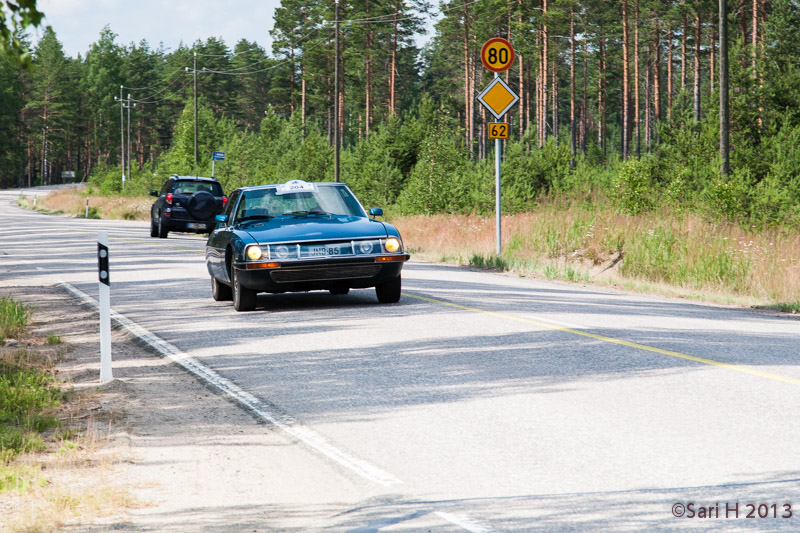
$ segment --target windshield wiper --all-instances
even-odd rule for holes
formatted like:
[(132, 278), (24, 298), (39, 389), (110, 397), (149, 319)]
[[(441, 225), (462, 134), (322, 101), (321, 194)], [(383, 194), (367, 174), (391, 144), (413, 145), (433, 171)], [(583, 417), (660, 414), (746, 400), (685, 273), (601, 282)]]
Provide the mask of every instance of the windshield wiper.
[(296, 211), (284, 213), (284, 215), (298, 216), (317, 215), (328, 215), (332, 214), (321, 210), (303, 210), (301, 211)]
[(237, 222), (242, 222), (252, 220), (261, 220), (274, 218), (274, 216), (272, 215), (260, 214), (256, 215), (251, 215), (243, 217), (237, 219)]

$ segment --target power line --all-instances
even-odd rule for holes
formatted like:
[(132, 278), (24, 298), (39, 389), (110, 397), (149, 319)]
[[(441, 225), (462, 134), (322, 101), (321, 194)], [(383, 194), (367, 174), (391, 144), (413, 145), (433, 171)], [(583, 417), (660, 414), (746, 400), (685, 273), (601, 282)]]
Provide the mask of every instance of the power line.
[[(206, 73), (224, 75), (246, 75), (255, 74), (272, 70), (292, 61), (292, 59), (285, 59), (276, 64), (263, 69), (247, 72), (227, 71), (202, 70), (197, 72), (199, 74)], [(309, 52), (312, 50), (327, 42), (330, 36), (324, 37), (303, 52), (305, 53)]]

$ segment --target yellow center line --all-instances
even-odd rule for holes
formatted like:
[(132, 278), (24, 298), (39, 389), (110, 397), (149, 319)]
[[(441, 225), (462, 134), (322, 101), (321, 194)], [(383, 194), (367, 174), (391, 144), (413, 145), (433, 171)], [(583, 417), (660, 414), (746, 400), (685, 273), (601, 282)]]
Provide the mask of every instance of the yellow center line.
[(559, 331), (606, 342), (687, 360), (709, 365), (721, 367), (741, 373), (752, 375), (800, 386), (800, 379), (791, 378), (742, 366), (667, 350), (623, 340), (552, 324), (534, 319), (525, 318), (503, 313), (481, 309), (423, 296), (403, 292), (404, 296), (428, 302), (505, 319), (534, 325), (544, 328)]

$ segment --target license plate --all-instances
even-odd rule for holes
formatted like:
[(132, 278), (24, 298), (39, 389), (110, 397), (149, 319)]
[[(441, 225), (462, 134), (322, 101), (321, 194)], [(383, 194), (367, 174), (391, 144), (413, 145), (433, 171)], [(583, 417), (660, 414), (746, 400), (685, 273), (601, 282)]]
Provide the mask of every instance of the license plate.
[(187, 225), (188, 229), (206, 229), (207, 225), (206, 224), (196, 223), (188, 223)]
[(310, 245), (302, 247), (301, 252), (303, 257), (334, 257), (352, 254), (350, 244), (332, 244), (330, 245)]

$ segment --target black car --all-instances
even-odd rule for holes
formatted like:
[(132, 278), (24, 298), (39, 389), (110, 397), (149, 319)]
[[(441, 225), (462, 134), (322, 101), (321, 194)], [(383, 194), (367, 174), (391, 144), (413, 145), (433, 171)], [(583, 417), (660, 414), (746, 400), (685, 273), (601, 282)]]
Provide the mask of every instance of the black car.
[(215, 178), (172, 175), (166, 182), (160, 192), (154, 190), (150, 191), (150, 195), (158, 197), (151, 207), (151, 237), (167, 238), (169, 231), (204, 233), (212, 231), (216, 225), (215, 216), (223, 211), (227, 199), (220, 184)]

